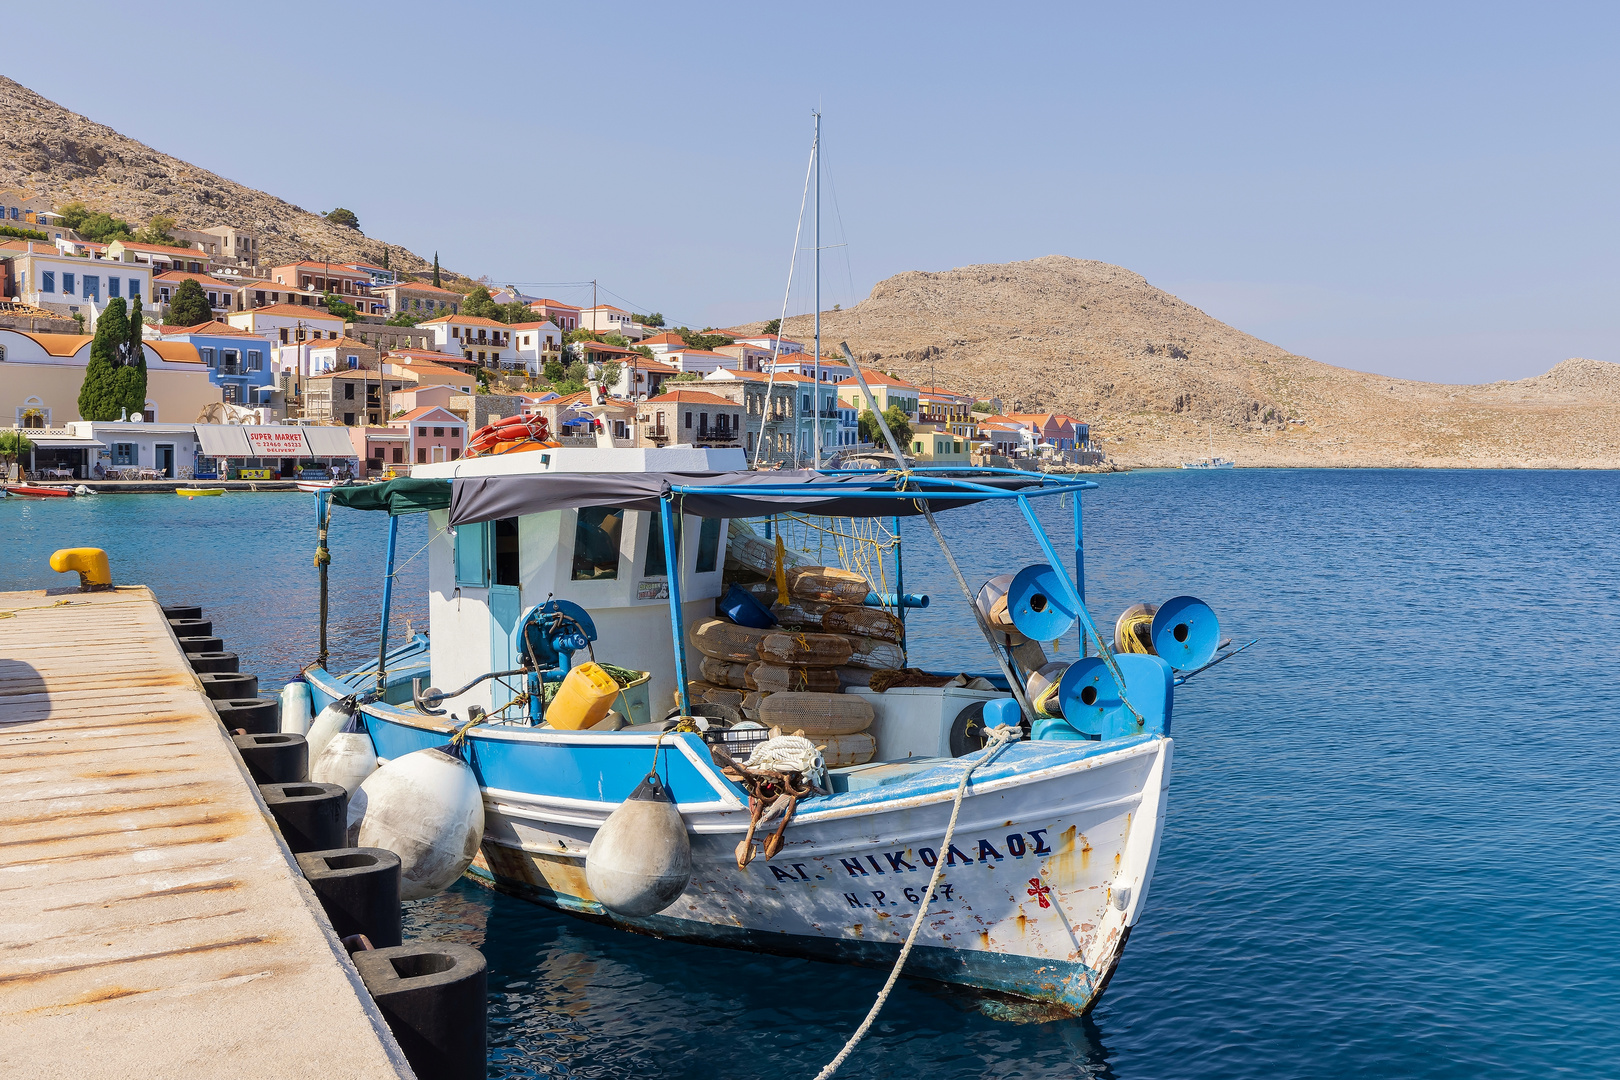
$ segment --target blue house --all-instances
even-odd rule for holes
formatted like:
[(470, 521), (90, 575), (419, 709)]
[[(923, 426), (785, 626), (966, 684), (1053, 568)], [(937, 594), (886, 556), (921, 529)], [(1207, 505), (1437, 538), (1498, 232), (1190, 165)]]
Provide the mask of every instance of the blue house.
[(188, 327), (159, 327), (163, 340), (184, 341), (193, 344), (209, 370), (210, 381), (221, 388), (222, 399), (226, 402), (249, 407), (272, 404), (272, 396), (277, 389), (272, 369), (270, 340), (218, 321), (212, 321)]

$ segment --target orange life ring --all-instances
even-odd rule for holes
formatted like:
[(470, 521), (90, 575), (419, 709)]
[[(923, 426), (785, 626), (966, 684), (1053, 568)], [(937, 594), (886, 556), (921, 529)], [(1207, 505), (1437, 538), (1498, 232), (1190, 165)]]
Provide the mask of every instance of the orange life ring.
[(505, 452), (509, 448), (501, 445), (516, 442), (536, 442), (547, 445), (549, 437), (549, 424), (544, 416), (532, 415), (527, 417), (503, 418), (495, 421), (478, 430), (468, 442), (468, 456), (478, 456), (493, 452)]

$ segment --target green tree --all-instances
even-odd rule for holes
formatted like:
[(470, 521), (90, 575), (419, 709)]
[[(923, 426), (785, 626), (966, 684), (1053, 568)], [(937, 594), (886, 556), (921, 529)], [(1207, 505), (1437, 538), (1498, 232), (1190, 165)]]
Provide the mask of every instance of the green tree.
[(602, 338), (602, 343), (622, 348), (628, 348), (630, 343), (628, 339), (619, 334), (611, 334), (611, 333)]
[(665, 326), (665, 320), (663, 314), (658, 312), (654, 312), (646, 315), (633, 315), (632, 318), (636, 322), (649, 327), (657, 328), (661, 328)]
[(601, 334), (591, 330), (582, 328), (567, 332), (564, 336), (564, 343), (573, 343), (587, 341), (605, 343)]
[[(883, 417), (896, 441), (904, 451), (911, 441), (913, 432), (908, 415), (896, 404), (885, 409)], [(881, 449), (887, 447), (876, 416), (871, 409), (861, 411), (858, 420), (858, 428), (860, 437), (863, 442), (870, 442)]]
[(326, 219), (335, 224), (359, 231), (359, 220), (356, 214), (345, 208), (339, 207), (325, 214)]
[(654, 360), (657, 358), (649, 346), (637, 344), (631, 347), (632, 351), (648, 360)]
[(599, 370), (599, 381), (605, 389), (614, 385), (618, 382), (622, 372), (622, 365), (614, 360), (602, 365)]
[(710, 351), (720, 346), (732, 344), (734, 339), (728, 335), (694, 331), (687, 327), (682, 326), (673, 330), (688, 347), (699, 350)]
[(535, 312), (521, 301), (514, 301), (503, 304), (496, 305), (497, 313), (494, 317), (501, 321), (509, 324), (536, 321), (534, 318)]
[(4, 467), (3, 474), (9, 477), (11, 465), (34, 449), (34, 444), (21, 431), (0, 431), (0, 461)]
[(470, 316), (494, 319), (498, 318), (500, 311), (499, 305), (495, 304), (487, 288), (480, 285), (475, 287), (465, 295), (461, 309), (461, 314)]
[(780, 332), (782, 319), (778, 318), (773, 318), (765, 324), (764, 332), (767, 334), (776, 334)]
[(423, 318), (423, 314), (401, 311), (386, 320), (385, 325), (393, 326), (408, 327), (416, 326)]
[(336, 293), (327, 293), (324, 298), (324, 303), (329, 313), (340, 317), (349, 322), (354, 321), (358, 316), (357, 310)]
[(386, 270), (390, 269), (390, 249), (385, 246), (382, 258), (382, 268)]
[(73, 201), (56, 208), (56, 212), (61, 216), (63, 226), (76, 232), (92, 212), (82, 201)]
[(546, 361), (543, 367), (543, 373), (546, 380), (554, 384), (561, 382), (566, 378), (566, 369), (560, 360), (553, 359)]
[(210, 321), (214, 317), (206, 296), (200, 284), (195, 279), (187, 278), (181, 282), (170, 305), (170, 310), (165, 322), (172, 326), (192, 326)]
[[(124, 298), (113, 298), (98, 318), (89, 358), (78, 400), (79, 414), (83, 420), (104, 421), (121, 419), (122, 410), (128, 409), (128, 391), (137, 388), (130, 380), (120, 378), (129, 344), (129, 322)], [(136, 412), (145, 405), (145, 371), (142, 363), (138, 386), (140, 397), (136, 405)]]
[(95, 213), (86, 218), (77, 230), (86, 239), (99, 243), (108, 243), (118, 239), (133, 239), (134, 232), (128, 223), (105, 213)]
[(142, 243), (176, 246), (177, 242), (171, 234), (177, 223), (175, 218), (165, 215), (154, 215), (145, 227), (135, 234), (135, 240)]
[(439, 258), (438, 253), (435, 252), (433, 265), (432, 284), (436, 287), (442, 287), (441, 280)]

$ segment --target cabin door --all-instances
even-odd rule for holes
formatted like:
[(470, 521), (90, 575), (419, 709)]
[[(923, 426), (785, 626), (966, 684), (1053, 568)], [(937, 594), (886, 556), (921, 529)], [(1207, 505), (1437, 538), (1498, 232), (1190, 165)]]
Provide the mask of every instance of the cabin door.
[[(520, 651), (517, 631), (522, 609), (521, 599), (518, 518), (509, 518), (492, 521), (490, 530), (491, 582), (488, 593), (488, 602), (491, 619), (491, 669), (496, 672), (518, 668)], [(492, 708), (497, 710), (509, 702), (524, 688), (525, 680), (520, 675), (491, 681)], [(520, 720), (520, 710), (514, 709), (503, 715), (506, 720)]]

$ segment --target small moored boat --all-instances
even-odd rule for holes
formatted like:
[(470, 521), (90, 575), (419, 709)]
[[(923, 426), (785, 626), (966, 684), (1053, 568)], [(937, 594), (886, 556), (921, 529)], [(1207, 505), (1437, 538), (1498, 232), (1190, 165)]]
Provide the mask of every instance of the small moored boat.
[(189, 498), (200, 497), (223, 496), (227, 490), (223, 488), (176, 488), (175, 494)]
[(8, 494), (41, 498), (54, 498), (71, 497), (75, 494), (71, 487), (54, 487), (41, 485), (23, 484), (11, 484), (6, 489)]

